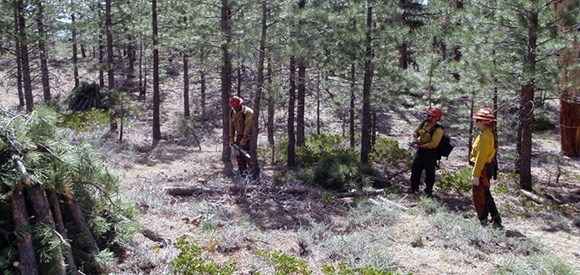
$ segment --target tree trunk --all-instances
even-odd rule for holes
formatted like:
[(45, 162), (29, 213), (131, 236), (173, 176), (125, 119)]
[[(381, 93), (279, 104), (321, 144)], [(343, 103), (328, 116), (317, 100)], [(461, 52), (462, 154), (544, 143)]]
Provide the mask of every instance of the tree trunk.
[(205, 72), (202, 68), (199, 72), (200, 74), (200, 99), (201, 117), (205, 117), (207, 112), (206, 109), (206, 81)]
[(267, 27), (268, 11), (267, 0), (262, 0), (262, 11), (261, 32), (258, 56), (257, 73), (257, 90), (255, 94), (254, 101), (253, 127), (250, 142), (250, 149), (252, 168), (252, 175), (254, 175), (254, 179), (259, 179), (259, 175), (260, 171), (259, 166), (257, 150), (258, 148), (257, 143), (257, 139), (259, 131), (259, 120), (261, 105), (261, 97), (263, 92), (264, 82), (265, 53), (266, 49)]
[(289, 91), (288, 114), (287, 125), (288, 137), (287, 160), (287, 167), (297, 167), (296, 158), (296, 151), (295, 153), (296, 145), (296, 140), (294, 124), (295, 114), (296, 86), (296, 64), (295, 57), (291, 55), (290, 60), (289, 71)]
[(268, 140), (269, 144), (272, 149), (271, 162), (274, 163), (275, 161), (275, 138), (274, 140), (275, 131), (274, 127), (275, 105), (273, 90), (272, 88), (273, 84), (273, 75), (272, 62), (271, 58), (268, 58), (267, 67), (267, 74), (268, 88), (269, 86), (268, 93), (268, 110), (267, 127), (266, 125), (267, 130)]
[[(23, 89), (22, 73), (21, 45), (21, 41), (18, 39), (16, 39), (15, 44), (15, 60), (17, 67), (17, 90), (19, 101), (19, 106), (24, 108), (25, 104), (25, 99)], [(15, 28), (14, 33), (19, 34), (19, 26), (18, 22), (19, 14), (19, 10), (15, 8), (14, 11), (14, 23), (15, 21), (14, 28)]]
[(190, 107), (189, 86), (189, 65), (188, 58), (187, 54), (183, 53), (183, 69), (184, 89), (183, 97), (184, 103), (184, 117), (186, 118), (190, 118)]
[(28, 35), (26, 31), (26, 20), (24, 14), (25, 13), (23, 0), (18, 0), (16, 4), (18, 12), (18, 24), (20, 48), (20, 60), (22, 72), (22, 77), (26, 110), (29, 113), (33, 111), (34, 104), (33, 99), (32, 83), (31, 76), (29, 59), (28, 44)]
[(316, 131), (317, 135), (321, 135), (321, 93), (320, 89), (321, 81), (321, 72), (320, 68), (317, 72), (316, 93)]
[(73, 13), (71, 14), (72, 38), (72, 52), (73, 70), (74, 88), (78, 88), (80, 84), (79, 82), (78, 63), (78, 55), (77, 38), (76, 23), (75, 14)]
[(523, 71), (526, 83), (522, 86), (520, 96), (520, 118), (518, 130), (520, 138), (517, 145), (519, 157), (520, 188), (530, 191), (532, 190), (531, 160), (532, 146), (533, 114), (535, 85), (536, 63), (537, 34), (538, 32), (538, 13), (536, 0), (533, 0), (533, 8), (527, 17), (529, 21), (527, 46), (528, 48), (524, 57), (524, 69)]
[[(303, 50), (297, 58), (298, 76), (296, 101), (297, 99), (296, 114), (296, 146), (301, 147), (305, 145), (305, 105), (306, 83), (306, 57)], [(298, 32), (294, 32), (298, 35), (294, 38), (298, 38), (300, 42), (305, 43), (306, 40), (304, 33)], [(305, 10), (306, 0), (298, 0), (298, 10)], [(298, 28), (305, 23), (301, 20), (297, 23), (299, 24)], [(300, 46), (305, 48), (309, 47), (305, 44)]]
[(373, 23), (372, 14), (372, 8), (371, 1), (367, 0), (366, 25), (365, 52), (363, 93), (362, 119), (361, 152), (361, 163), (366, 165), (369, 164), (369, 160), (368, 156), (371, 150), (371, 122), (370, 97), (372, 84), (373, 72), (372, 59), (373, 61), (372, 36), (372, 27)]
[(98, 45), (98, 55), (99, 67), (98, 65), (99, 71), (98, 78), (100, 87), (103, 88), (105, 87), (104, 74), (103, 66), (104, 68), (105, 43), (103, 37), (106, 30), (103, 26), (102, 7), (101, 3), (99, 6), (98, 12), (99, 24)]
[(105, 20), (105, 26), (107, 42), (107, 71), (108, 79), (109, 101), (109, 108), (110, 130), (112, 132), (116, 131), (118, 127), (116, 120), (116, 116), (115, 107), (116, 103), (114, 90), (115, 92), (114, 66), (113, 44), (112, 27), (112, 17), (111, 10), (112, 0), (106, 0), (105, 3), (106, 7)]
[(154, 142), (158, 142), (161, 138), (160, 123), (160, 103), (159, 62), (158, 35), (158, 29), (157, 6), (157, 0), (152, 0), (152, 13), (153, 45), (153, 130), (153, 138)]
[(231, 8), (228, 0), (222, 0), (221, 13), (220, 28), (223, 40), (221, 46), (222, 55), (221, 80), (222, 117), (222, 127), (223, 131), (222, 140), (222, 160), (224, 163), (225, 174), (231, 176), (233, 172), (233, 165), (231, 162), (231, 150), (229, 146), (229, 109), (230, 111), (229, 102), (229, 98), (231, 94), (232, 75), (232, 61), (229, 49), (231, 41), (231, 25), (230, 21), (231, 15)]
[[(561, 150), (564, 155), (574, 158), (580, 157), (580, 72), (578, 60), (580, 56), (580, 43), (577, 36), (571, 36), (574, 38), (570, 49), (561, 50), (558, 60), (559, 67), (561, 68), (558, 78), (558, 82), (560, 95), (560, 107), (561, 108), (560, 117)], [(557, 22), (560, 32), (565, 33), (573, 31), (573, 23), (564, 21), (561, 15), (565, 14), (572, 13), (572, 0), (566, 0), (562, 1), (554, 1), (555, 8), (557, 16)]]
[(350, 147), (353, 148), (356, 146), (355, 133), (355, 111), (356, 105), (355, 107), (356, 96), (355, 92), (356, 86), (356, 67), (355, 62), (351, 63), (351, 73), (350, 77), (351, 83), (350, 91), (351, 91), (350, 97), (349, 116), (349, 127), (350, 143)]
[(48, 63), (48, 56), (46, 46), (47, 40), (47, 36), (44, 27), (43, 0), (37, 0), (37, 16), (36, 20), (39, 38), (38, 43), (40, 63), (41, 74), (44, 102), (48, 103), (51, 99), (50, 84), (49, 78)]

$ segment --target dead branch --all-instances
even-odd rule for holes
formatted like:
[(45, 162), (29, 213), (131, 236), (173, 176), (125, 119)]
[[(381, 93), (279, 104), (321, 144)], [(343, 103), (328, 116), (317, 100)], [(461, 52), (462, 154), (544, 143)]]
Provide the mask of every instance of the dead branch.
[(349, 192), (339, 193), (334, 194), (334, 197), (338, 198), (353, 197), (370, 196), (374, 196), (383, 195), (384, 193), (384, 189), (377, 189), (379, 190), (363, 191), (353, 191)]
[(164, 188), (169, 195), (178, 196), (191, 196), (195, 194), (222, 194), (226, 192), (227, 191), (216, 189), (206, 189), (197, 187), (189, 186), (179, 186), (175, 185), (173, 186), (169, 186)]
[(158, 242), (164, 244), (168, 244), (169, 242), (169, 240), (160, 235), (160, 234), (149, 229), (143, 229), (141, 232), (145, 237), (155, 242)]
[(546, 199), (541, 197), (526, 190), (521, 189), (520, 192), (526, 197), (532, 200), (537, 203), (541, 204), (545, 204), (547, 202)]

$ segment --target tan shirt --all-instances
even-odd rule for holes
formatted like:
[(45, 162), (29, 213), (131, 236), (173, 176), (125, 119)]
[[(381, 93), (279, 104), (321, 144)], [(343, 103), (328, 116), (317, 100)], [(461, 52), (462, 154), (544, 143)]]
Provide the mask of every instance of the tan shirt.
[(231, 112), (229, 124), (230, 132), (230, 142), (234, 142), (236, 136), (242, 135), (241, 139), (247, 140), (251, 134), (253, 119), (253, 111), (250, 107), (242, 106), (242, 108), (238, 113), (234, 110)]

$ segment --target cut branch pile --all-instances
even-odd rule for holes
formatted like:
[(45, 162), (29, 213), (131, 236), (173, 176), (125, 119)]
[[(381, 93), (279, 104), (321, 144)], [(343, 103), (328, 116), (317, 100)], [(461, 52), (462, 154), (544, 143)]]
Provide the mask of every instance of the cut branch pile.
[(69, 100), (69, 109), (73, 111), (89, 111), (93, 108), (97, 109), (106, 108), (103, 104), (103, 98), (100, 92), (100, 87), (96, 84), (91, 84), (83, 83), (78, 87), (74, 89), (72, 94)]
[(118, 183), (117, 179), (104, 169), (88, 145), (82, 144), (74, 146), (65, 142), (56, 136), (55, 120), (56, 115), (48, 109), (40, 109), (27, 116), (19, 115), (9, 116), (5, 114), (0, 115), (0, 222), (2, 226), (0, 242), (0, 269), (8, 273), (31, 274), (98, 274), (104, 272), (103, 260), (113, 257), (108, 248), (124, 236), (118, 231), (127, 230), (132, 224), (131, 218), (120, 214), (121, 208), (111, 196)]

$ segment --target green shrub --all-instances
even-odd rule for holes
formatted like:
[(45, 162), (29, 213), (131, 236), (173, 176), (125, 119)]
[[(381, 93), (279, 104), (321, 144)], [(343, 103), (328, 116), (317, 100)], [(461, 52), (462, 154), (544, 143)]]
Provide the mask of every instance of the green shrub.
[(344, 137), (340, 135), (320, 134), (322, 135), (311, 135), (306, 137), (305, 146), (297, 147), (296, 150), (296, 155), (297, 161), (301, 167), (311, 167), (320, 161), (320, 160), (329, 155), (343, 154), (350, 154), (356, 161), (357, 157), (355, 149), (348, 146), (348, 140)]
[(63, 115), (61, 125), (81, 132), (86, 132), (95, 128), (105, 126), (109, 124), (109, 115), (108, 111), (96, 109), (94, 108), (87, 112), (80, 111), (78, 112), (70, 112)]
[(369, 159), (373, 162), (386, 162), (392, 165), (402, 161), (406, 162), (410, 162), (413, 154), (413, 150), (404, 149), (399, 147), (398, 141), (392, 138), (386, 137), (378, 137), (372, 151), (369, 155)]
[(309, 183), (320, 186), (327, 189), (341, 190), (342, 191), (360, 187), (365, 180), (364, 176), (360, 171), (358, 162), (355, 156), (351, 153), (344, 152), (340, 152), (335, 154), (326, 155), (319, 160), (314, 167), (307, 169), (298, 177)]
[(437, 184), (438, 187), (445, 191), (454, 190), (465, 191), (469, 191), (472, 187), (470, 177), (471, 179), (471, 168), (467, 167), (462, 170), (455, 172), (444, 172), (440, 180)]
[(546, 112), (542, 110), (541, 110), (534, 112), (534, 122), (533, 127), (534, 131), (544, 131), (551, 130), (556, 128), (556, 125), (550, 121), (549, 117), (548, 117)]
[(256, 256), (266, 259), (268, 261), (274, 266), (275, 272), (274, 274), (301, 274), (305, 275), (312, 274), (312, 270), (309, 269), (305, 260), (296, 257), (282, 252), (276, 251), (271, 253), (265, 251), (259, 250), (255, 252)]
[(228, 274), (232, 274), (236, 271), (237, 267), (234, 262), (230, 261), (221, 266), (213, 262), (206, 261), (202, 256), (203, 249), (190, 241), (185, 237), (179, 237), (174, 247), (180, 250), (179, 256), (169, 263), (174, 269), (174, 274), (183, 274), (187, 275), (198, 274), (218, 274), (223, 275)]

